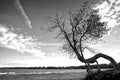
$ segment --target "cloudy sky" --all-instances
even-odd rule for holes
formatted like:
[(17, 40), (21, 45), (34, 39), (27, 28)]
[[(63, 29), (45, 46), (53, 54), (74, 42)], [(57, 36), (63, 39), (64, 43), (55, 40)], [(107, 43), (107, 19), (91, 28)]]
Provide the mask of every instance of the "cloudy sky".
[[(69, 54), (63, 53), (61, 52), (60, 47), (62, 46), (62, 42), (58, 39), (55, 39), (55, 36), (56, 32), (48, 32), (41, 30), (40, 26), (46, 28), (50, 25), (46, 17), (55, 15), (56, 11), (60, 13), (65, 11), (65, 13), (71, 9), (73, 10), (78, 9), (85, 0), (0, 0), (0, 67), (10, 67), (31, 66), (72, 66), (81, 65), (83, 64), (76, 59), (70, 58)], [(95, 48), (97, 52), (98, 51), (111, 56), (118, 62), (120, 62), (120, 58), (119, 60), (120, 54), (120, 39), (120, 29), (119, 25), (120, 17), (120, 1), (118, 0), (101, 0), (103, 1), (97, 0), (88, 0), (90, 1), (90, 5), (94, 5), (95, 7), (93, 8), (99, 8), (100, 10), (99, 14), (101, 15), (102, 19), (101, 21), (107, 21), (108, 23), (108, 27), (112, 28), (111, 29), (108, 34), (103, 37), (103, 41), (95, 45), (90, 45), (90, 47)], [(88, 58), (94, 55), (96, 55), (89, 52), (86, 52), (84, 57)], [(107, 63), (109, 62), (103, 59), (99, 59), (100, 64), (101, 63)]]

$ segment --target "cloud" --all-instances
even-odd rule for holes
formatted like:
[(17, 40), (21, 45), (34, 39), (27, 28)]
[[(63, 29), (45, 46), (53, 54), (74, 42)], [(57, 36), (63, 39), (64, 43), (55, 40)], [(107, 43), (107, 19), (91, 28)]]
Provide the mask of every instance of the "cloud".
[(22, 16), (23, 17), (25, 22), (29, 28), (32, 28), (31, 22), (29, 18), (23, 8), (20, 2), (20, 0), (15, 0), (15, 6), (18, 11)]
[(25, 63), (24, 59), (21, 63), (19, 60), (0, 60), (0, 64), (1, 62), (0, 67), (20, 67), (26, 65), (27, 67), (27, 63)]
[(102, 20), (100, 21), (104, 21), (108, 22), (108, 25), (107, 23), (108, 27), (113, 28), (118, 25), (120, 24), (120, 0), (106, 0), (101, 2), (97, 4), (96, 4), (94, 8), (97, 9), (99, 9), (99, 13), (101, 16)]
[[(114, 40), (114, 44), (112, 44), (113, 40), (112, 42), (110, 41), (107, 43), (100, 43), (96, 45), (88, 45), (91, 46), (89, 47), (94, 49), (99, 53), (100, 52), (104, 54), (108, 55), (115, 59), (117, 62), (120, 62), (120, 56), (119, 52), (120, 54), (120, 49), (118, 41), (117, 44)], [(95, 55), (96, 54), (90, 54), (90, 52), (86, 51), (85, 54), (85, 58), (89, 58)], [(106, 63), (109, 63), (109, 61), (105, 62), (107, 61), (104, 59), (99, 59), (97, 60), (101, 63), (105, 63), (104, 62)]]
[(60, 43), (41, 43), (42, 46), (62, 46), (62, 44)]
[(45, 53), (41, 51), (41, 46), (40, 48), (41, 44), (41, 43), (36, 40), (38, 39), (34, 39), (30, 36), (25, 36), (21, 34), (19, 35), (11, 31), (6, 25), (0, 24), (0, 43), (3, 47), (4, 44), (4, 47), (11, 49), (17, 50), (18, 51), (22, 53), (30, 53), (35, 56), (38, 57), (44, 57)]

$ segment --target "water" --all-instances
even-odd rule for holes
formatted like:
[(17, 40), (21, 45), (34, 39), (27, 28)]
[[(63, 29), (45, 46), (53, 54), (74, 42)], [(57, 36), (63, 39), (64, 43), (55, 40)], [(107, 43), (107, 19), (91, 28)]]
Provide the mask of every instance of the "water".
[(83, 79), (86, 75), (86, 74), (85, 70), (81, 69), (0, 69), (0, 80), (79, 80)]
[(0, 75), (7, 75), (5, 74), (11, 75), (24, 74), (52, 74), (55, 73), (53, 74), (57, 73), (55, 74), (60, 73), (85, 73), (85, 70), (79, 69), (0, 69)]

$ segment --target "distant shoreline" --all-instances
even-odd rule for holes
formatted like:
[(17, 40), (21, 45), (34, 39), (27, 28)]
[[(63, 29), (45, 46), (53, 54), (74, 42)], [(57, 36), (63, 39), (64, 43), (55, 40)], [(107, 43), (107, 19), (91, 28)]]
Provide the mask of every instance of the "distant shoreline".
[[(88, 68), (84, 65), (80, 66), (75, 66), (61, 67), (56, 67), (52, 66), (44, 67), (45, 66), (41, 67), (0, 67), (0, 69), (84, 69)], [(110, 64), (103, 64), (99, 65), (101, 69), (113, 68), (114, 67)], [(91, 65), (92, 68), (95, 69), (99, 66), (96, 65)]]

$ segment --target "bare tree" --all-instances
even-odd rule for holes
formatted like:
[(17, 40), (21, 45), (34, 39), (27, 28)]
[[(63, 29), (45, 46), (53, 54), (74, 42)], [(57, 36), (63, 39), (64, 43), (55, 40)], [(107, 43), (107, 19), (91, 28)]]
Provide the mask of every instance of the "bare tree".
[[(110, 61), (113, 64), (114, 68), (117, 68), (117, 64), (115, 60), (111, 57), (107, 55), (100, 53), (97, 54), (90, 58), (86, 59), (84, 57), (84, 53), (85, 49), (88, 49), (88, 45), (86, 47), (86, 44), (88, 44), (91, 42), (97, 42), (110, 30), (106, 28), (107, 24), (106, 22), (102, 22), (100, 21), (101, 19), (99, 15), (98, 14), (98, 10), (91, 9), (93, 8), (86, 3), (84, 3), (84, 4), (80, 9), (75, 11), (74, 13), (70, 12), (69, 16), (65, 17), (64, 15), (64, 17), (57, 14), (54, 20), (53, 18), (51, 21), (54, 24), (48, 28), (50, 29), (48, 30), (53, 30), (57, 29), (59, 32), (60, 33), (56, 36), (58, 37), (64, 41), (63, 50), (64, 50), (71, 54), (75, 54), (78, 60), (84, 63), (89, 67), (90, 62), (91, 63), (97, 62), (98, 65), (97, 59), (101, 57), (106, 59)], [(88, 70), (89, 72), (89, 68), (88, 67)]]

